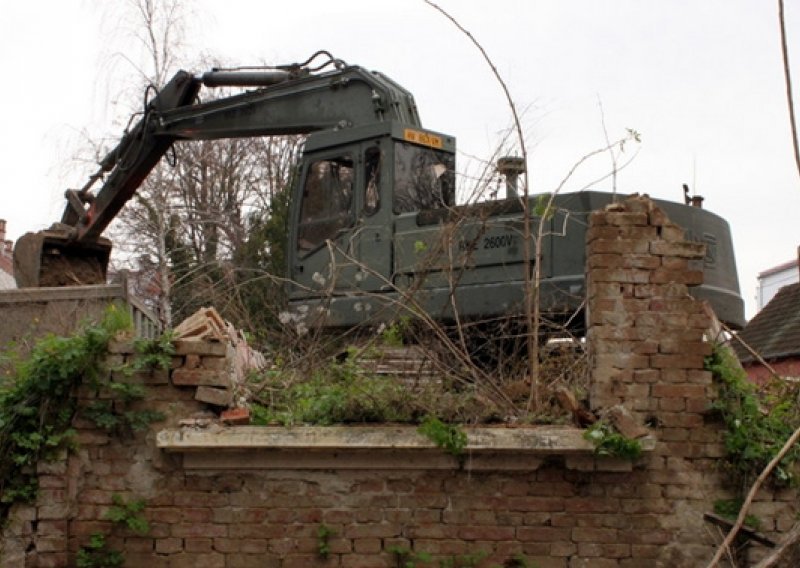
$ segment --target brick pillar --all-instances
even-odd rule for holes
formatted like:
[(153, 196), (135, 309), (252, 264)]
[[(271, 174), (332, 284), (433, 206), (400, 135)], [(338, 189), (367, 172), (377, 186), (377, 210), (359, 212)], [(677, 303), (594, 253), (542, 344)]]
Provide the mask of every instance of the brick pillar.
[(710, 323), (701, 303), (688, 295), (688, 287), (702, 283), (703, 244), (684, 240), (684, 231), (676, 225), (646, 196), (634, 196), (590, 215), (587, 243), (588, 340), (592, 367), (590, 402), (593, 409), (601, 410), (622, 404), (640, 421), (654, 416), (661, 426), (685, 429), (702, 423), (701, 412), (707, 408), (710, 394), (711, 374), (703, 370), (703, 359), (710, 351), (710, 345), (703, 341), (703, 334)]

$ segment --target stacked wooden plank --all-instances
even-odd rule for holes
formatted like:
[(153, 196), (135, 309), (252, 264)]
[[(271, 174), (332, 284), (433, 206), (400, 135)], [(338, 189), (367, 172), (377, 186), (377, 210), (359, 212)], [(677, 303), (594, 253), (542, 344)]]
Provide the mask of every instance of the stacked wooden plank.
[(263, 368), (266, 362), (262, 354), (250, 348), (241, 332), (224, 320), (214, 308), (200, 308), (175, 328), (175, 344), (177, 353), (184, 356), (183, 365), (172, 372), (172, 383), (177, 386), (196, 386), (195, 399), (215, 406), (226, 407), (236, 406), (244, 396), (246, 378), (249, 372)]

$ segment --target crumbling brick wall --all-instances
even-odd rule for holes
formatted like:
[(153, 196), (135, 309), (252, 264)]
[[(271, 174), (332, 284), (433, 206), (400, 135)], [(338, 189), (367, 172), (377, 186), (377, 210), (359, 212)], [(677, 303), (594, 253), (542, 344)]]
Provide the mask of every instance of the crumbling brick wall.
[[(177, 369), (218, 369), (224, 367), (218, 355), (179, 352), (171, 373), (140, 377), (150, 388), (147, 405), (165, 411), (167, 419), (146, 433), (120, 440), (97, 430), (91, 422), (76, 421), (80, 448), (59, 462), (39, 465), (41, 493), (35, 506), (17, 508), (5, 533), (4, 566), (63, 566), (73, 562), (77, 551), (95, 531), (109, 534), (108, 545), (124, 552), (129, 566), (172, 567), (296, 567), (317, 566), (388, 567), (398, 565), (392, 549), (408, 549), (444, 560), (459, 555), (487, 553), (483, 566), (500, 565), (520, 555), (542, 568), (697, 566), (709, 561), (721, 537), (702, 517), (716, 499), (729, 497), (716, 463), (722, 452), (720, 427), (705, 413), (715, 394), (711, 378), (702, 365), (709, 348), (701, 338), (708, 322), (700, 304), (687, 295), (687, 286), (700, 282), (700, 245), (683, 241), (683, 234), (648, 199), (636, 197), (592, 215), (588, 237), (588, 335), (593, 361), (591, 404), (599, 414), (618, 404), (628, 409), (634, 420), (652, 430), (656, 448), (634, 463), (587, 454), (544, 458), (522, 471), (296, 469), (292, 470), (185, 470), (179, 456), (161, 453), (153, 444), (156, 430), (178, 426), (178, 420), (206, 410), (195, 398), (197, 385), (179, 385), (172, 379)], [(752, 511), (762, 519), (762, 531), (775, 539), (793, 525), (797, 509), (795, 489), (762, 493)], [(114, 494), (145, 499), (150, 532), (143, 536), (113, 527), (104, 517)], [(327, 559), (320, 556), (319, 528), (329, 528)], [(110, 357), (117, 364), (132, 354), (119, 347)], [(105, 395), (85, 390), (80, 393), (84, 404)]]

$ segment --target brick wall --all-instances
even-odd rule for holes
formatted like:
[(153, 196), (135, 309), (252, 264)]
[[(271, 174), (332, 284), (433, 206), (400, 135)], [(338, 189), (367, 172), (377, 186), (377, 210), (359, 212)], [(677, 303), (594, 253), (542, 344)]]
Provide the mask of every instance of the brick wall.
[[(95, 532), (111, 533), (107, 543), (124, 552), (129, 566), (168, 567), (295, 567), (318, 566), (389, 567), (398, 565), (389, 549), (399, 547), (432, 554), (437, 561), (479, 552), (489, 554), (480, 566), (507, 565), (518, 554), (542, 568), (689, 566), (705, 565), (721, 539), (715, 527), (703, 522), (702, 513), (712, 510), (713, 500), (731, 496), (721, 482), (716, 460), (721, 454), (720, 429), (705, 412), (715, 393), (710, 376), (702, 368), (702, 357), (709, 351), (701, 336), (708, 322), (699, 304), (685, 294), (702, 276), (694, 267), (702, 251), (645, 198), (635, 198), (592, 216), (588, 239), (589, 340), (593, 361), (591, 404), (600, 413), (617, 404), (627, 408), (635, 420), (648, 425), (656, 439), (655, 449), (634, 463), (582, 454), (546, 456), (523, 469), (474, 471), (456, 469), (382, 469), (377, 454), (371, 469), (326, 468), (225, 470), (225, 454), (219, 450), (210, 451), (208, 470), (189, 470), (180, 456), (159, 451), (155, 443), (156, 430), (179, 427), (179, 420), (206, 410), (195, 398), (196, 386), (175, 386), (168, 373), (140, 377), (151, 389), (147, 405), (165, 411), (168, 419), (146, 433), (119, 440), (93, 428), (92, 423), (76, 421), (81, 448), (59, 462), (39, 465), (41, 493), (35, 506), (17, 508), (5, 533), (3, 566), (63, 566), (73, 562), (76, 551)], [(761, 518), (763, 532), (776, 539), (795, 523), (797, 508), (795, 489), (761, 494), (752, 511)], [(114, 527), (104, 517), (114, 494), (145, 499), (151, 531), (144, 537)], [(181, 352), (172, 368), (215, 369), (225, 366), (214, 356)], [(318, 532), (323, 524), (331, 530), (328, 559), (320, 558)], [(109, 355), (116, 364), (131, 356), (123, 347)], [(105, 394), (84, 390), (80, 394), (85, 404)]]

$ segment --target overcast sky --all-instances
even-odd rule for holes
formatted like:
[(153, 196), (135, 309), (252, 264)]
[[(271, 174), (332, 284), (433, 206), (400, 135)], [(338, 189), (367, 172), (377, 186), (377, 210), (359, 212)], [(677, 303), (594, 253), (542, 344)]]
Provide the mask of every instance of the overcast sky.
[[(794, 258), (800, 241), (800, 179), (794, 168), (781, 62), (776, 2), (763, 0), (578, 1), (439, 0), (444, 7), (481, 42), (498, 68), (523, 116), (534, 192), (553, 190), (578, 159), (605, 144), (599, 100), (610, 138), (617, 139), (630, 127), (641, 133), (643, 143), (625, 153), (636, 158), (618, 175), (618, 190), (680, 201), (683, 182), (705, 197), (705, 206), (730, 221), (742, 288), (750, 318), (754, 310), (756, 273)], [(142, 83), (134, 67), (143, 62), (120, 14), (126, 14), (122, 0), (0, 0), (0, 64), (4, 83), (0, 96), (0, 180), (4, 197), (0, 217), (8, 220), (8, 238), (46, 227), (62, 215), (64, 187), (80, 187), (93, 168), (75, 163), (77, 147), (113, 134), (126, 122), (130, 107), (118, 102), (118, 94)], [(470, 156), (489, 156), (512, 120), (504, 94), (477, 49), (449, 21), (421, 0), (293, 0), (289, 2), (246, 0), (194, 0), (181, 66), (193, 71), (201, 55), (236, 65), (301, 61), (318, 49), (326, 49), (345, 61), (384, 72), (414, 93), (425, 127), (457, 136), (461, 164)], [(787, 21), (792, 69), (800, 86), (800, 8), (788, 1)], [(564, 190), (578, 190), (612, 168), (608, 156), (603, 154), (577, 173)], [(592, 185), (594, 189), (611, 190), (611, 178)]]

